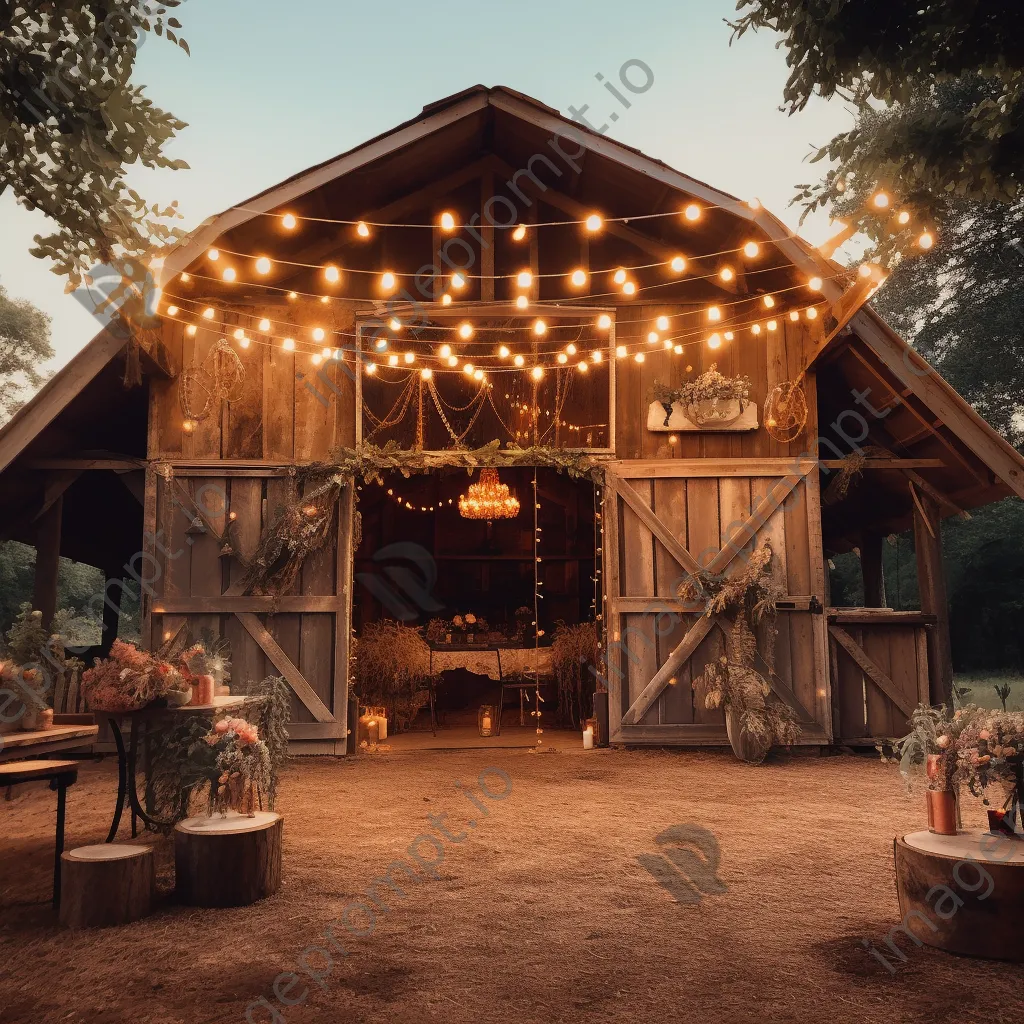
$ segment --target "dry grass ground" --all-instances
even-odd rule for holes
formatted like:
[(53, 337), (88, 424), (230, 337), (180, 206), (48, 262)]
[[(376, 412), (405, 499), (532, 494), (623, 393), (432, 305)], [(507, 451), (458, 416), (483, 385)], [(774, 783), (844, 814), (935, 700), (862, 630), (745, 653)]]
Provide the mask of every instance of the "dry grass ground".
[[(111, 1024), (242, 1022), (252, 1001), (264, 995), (289, 1022), (549, 1021), (897, 1022), (1015, 1022), (1024, 1020), (1024, 967), (968, 960), (910, 945), (907, 962), (894, 977), (864, 951), (862, 937), (880, 941), (898, 919), (892, 860), (892, 836), (922, 826), (922, 801), (904, 797), (895, 770), (872, 759), (791, 757), (750, 769), (723, 752), (606, 751), (546, 753), (505, 750), (397, 754), (297, 761), (285, 773), (280, 809), (285, 813), (285, 881), (280, 893), (258, 905), (234, 910), (197, 910), (175, 905), (169, 895), (151, 918), (121, 929), (76, 933), (60, 930), (47, 904), (53, 820), (53, 795), (37, 788), (0, 807), (0, 1022)], [(405, 898), (392, 896), (373, 933), (356, 939), (335, 927), (348, 956), (334, 950), (332, 971), (322, 987), (306, 979), (285, 995), (308, 994), (302, 1004), (282, 1010), (271, 989), (279, 973), (295, 970), (304, 949), (325, 943), (323, 932), (429, 825), (427, 814), (447, 811), (450, 833), (468, 832), (460, 844), (445, 841), (438, 879), (407, 886)], [(709, 828), (720, 843), (723, 893), (706, 895), (699, 904), (679, 904), (638, 864), (637, 855), (657, 852), (656, 834), (686, 822)], [(69, 845), (101, 841), (116, 788), (113, 764), (86, 765), (69, 798)], [(513, 791), (505, 800), (484, 801), (486, 818), (455, 787), (460, 782), (479, 792), (479, 773), (492, 766), (509, 774)], [(170, 889), (172, 863), (169, 841), (149, 838), (158, 844), (162, 888)], [(500, 794), (503, 782), (492, 772), (483, 781)], [(266, 1009), (252, 1008), (252, 1021), (272, 1020)], [(313, 953), (308, 966), (321, 969), (325, 961)]]

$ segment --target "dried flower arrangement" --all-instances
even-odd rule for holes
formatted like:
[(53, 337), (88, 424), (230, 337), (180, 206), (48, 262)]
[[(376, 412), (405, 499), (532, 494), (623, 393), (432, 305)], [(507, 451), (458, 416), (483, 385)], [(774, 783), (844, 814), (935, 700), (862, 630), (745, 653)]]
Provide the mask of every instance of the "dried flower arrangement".
[(0, 662), (0, 682), (11, 692), (18, 695), (25, 706), (17, 721), (20, 728), (31, 730), (47, 727), (52, 720), (51, 703), (55, 675), (80, 667), (82, 663), (76, 659), (66, 660), (62, 640), (58, 635), (50, 636), (42, 626), (42, 613), (26, 602), (21, 604), (19, 612), (6, 635), (5, 656)]
[(570, 626), (558, 621), (551, 646), (552, 667), (558, 686), (558, 717), (563, 724), (567, 723), (573, 728), (582, 728), (582, 723), (590, 714), (590, 701), (596, 685), (597, 677), (590, 669), (597, 666), (600, 653), (600, 642), (597, 627), (593, 621)]
[(270, 754), (266, 743), (259, 739), (258, 727), (241, 718), (221, 718), (194, 748), (192, 764), (201, 777), (209, 786), (209, 813), (233, 810), (253, 816), (257, 807), (262, 807), (264, 794), (269, 797), (272, 776)]
[[(709, 709), (721, 707), (736, 713), (741, 727), (757, 742), (767, 747), (773, 744), (789, 745), (797, 740), (801, 731), (794, 712), (788, 705), (769, 699), (772, 685), (754, 666), (759, 659), (770, 676), (774, 671), (774, 661), (776, 604), (782, 592), (769, 570), (773, 552), (766, 541), (752, 553), (744, 570), (729, 577), (703, 570), (688, 577), (678, 590), (679, 597), (686, 603), (702, 603), (705, 616), (722, 615), (730, 621), (730, 627), (726, 632), (726, 654), (708, 664), (703, 674), (692, 682), (696, 690), (702, 683), (705, 689), (705, 706)], [(763, 625), (763, 654), (758, 645), (757, 629)]]
[[(666, 426), (671, 415), (673, 403), (679, 402), (690, 419), (699, 424), (711, 419), (732, 419), (741, 412), (749, 398), (751, 383), (747, 376), (726, 377), (717, 370), (717, 364), (712, 364), (707, 370), (676, 388), (671, 388), (656, 381), (652, 389), (653, 399), (662, 405), (666, 413)], [(735, 402), (736, 409), (729, 408)]]
[(117, 713), (139, 710), (171, 692), (179, 692), (189, 687), (180, 670), (169, 662), (160, 660), (130, 643), (118, 639), (113, 642), (109, 657), (95, 660), (93, 667), (85, 671), (82, 680), (86, 704), (90, 710)]
[(355, 642), (354, 674), (355, 690), (364, 705), (385, 707), (392, 732), (407, 728), (418, 712), (429, 700), (429, 678), (430, 650), (419, 630), (392, 620), (384, 620), (367, 624)]
[(957, 746), (960, 735), (968, 726), (977, 709), (970, 707), (951, 712), (945, 705), (934, 707), (922, 704), (915, 708), (910, 719), (911, 731), (895, 743), (893, 749), (900, 766), (900, 771), (909, 786), (915, 769), (925, 770), (928, 789), (941, 792), (953, 792), (957, 784)]
[(956, 771), (953, 777), (956, 783), (965, 784), (973, 795), (980, 796), (988, 803), (985, 792), (989, 786), (997, 785), (1008, 789), (1020, 786), (1022, 767), (1024, 763), (1024, 712), (992, 711), (974, 708), (956, 712), (963, 715), (967, 722), (960, 732), (956, 744)]

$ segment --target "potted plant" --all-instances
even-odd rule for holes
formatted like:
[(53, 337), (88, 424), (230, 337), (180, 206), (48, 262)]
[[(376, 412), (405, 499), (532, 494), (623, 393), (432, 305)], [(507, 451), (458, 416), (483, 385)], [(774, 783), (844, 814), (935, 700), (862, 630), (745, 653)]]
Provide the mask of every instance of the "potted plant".
[(390, 620), (367, 624), (356, 642), (354, 672), (355, 689), (362, 705), (386, 708), (389, 725), (395, 733), (409, 727), (418, 712), (429, 701), (429, 647), (418, 629)]
[(952, 712), (944, 705), (937, 707), (921, 704), (912, 713), (910, 720), (911, 731), (893, 746), (899, 761), (901, 773), (909, 783), (915, 768), (923, 770), (926, 782), (926, 805), (929, 831), (945, 835), (957, 835), (959, 822), (958, 793), (959, 782), (963, 775), (958, 758), (958, 739), (969, 727), (977, 711), (974, 707), (962, 708)]
[(666, 412), (665, 426), (668, 426), (673, 404), (677, 402), (681, 405), (687, 417), (698, 426), (728, 424), (739, 418), (743, 411), (749, 396), (751, 384), (747, 376), (726, 377), (717, 370), (717, 364), (712, 364), (706, 371), (675, 389), (655, 383), (655, 397), (662, 405)]
[(594, 622), (586, 622), (571, 626), (559, 621), (556, 626), (551, 647), (552, 669), (558, 688), (558, 717), (563, 724), (567, 723), (574, 729), (578, 728), (589, 713), (592, 695), (598, 678), (590, 669), (597, 666), (600, 653), (600, 645), (597, 627)]
[[(703, 674), (692, 681), (695, 691), (703, 685), (705, 706), (709, 709), (723, 708), (729, 741), (736, 756), (751, 763), (761, 763), (773, 745), (791, 745), (799, 736), (801, 730), (792, 707), (771, 698), (772, 689), (768, 679), (754, 665), (761, 665), (770, 675), (774, 670), (774, 650), (776, 603), (781, 592), (771, 573), (772, 549), (766, 541), (752, 553), (745, 569), (731, 577), (702, 570), (689, 576), (678, 589), (679, 596), (686, 603), (702, 603), (707, 616), (722, 615), (731, 622), (726, 634), (726, 653), (708, 664)], [(757, 631), (763, 624), (763, 642), (759, 645)]]

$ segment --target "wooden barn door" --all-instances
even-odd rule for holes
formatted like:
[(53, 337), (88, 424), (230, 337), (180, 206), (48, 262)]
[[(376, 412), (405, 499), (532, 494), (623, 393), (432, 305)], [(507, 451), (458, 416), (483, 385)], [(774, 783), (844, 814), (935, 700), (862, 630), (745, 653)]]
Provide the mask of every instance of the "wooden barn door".
[(352, 487), (343, 489), (333, 543), (306, 562), (296, 585), (281, 597), (247, 595), (242, 582), (248, 559), (293, 484), (285, 474), (272, 470), (226, 470), (189, 468), (171, 472), (167, 467), (157, 476), (155, 549), (160, 572), (152, 607), (152, 642), (155, 646), (187, 624), (196, 639), (204, 628), (231, 641), (233, 692), (241, 692), (247, 680), (259, 680), (272, 674), (284, 676), (293, 691), (292, 719), (288, 734), (300, 752), (345, 753), (349, 640), (352, 515)]
[(775, 672), (756, 666), (770, 681), (776, 694), (796, 710), (802, 726), (801, 743), (827, 743), (831, 734), (829, 682), (825, 666), (826, 632), (822, 614), (825, 582), (821, 541), (817, 472), (811, 460), (641, 460), (610, 463), (606, 473), (605, 527), (608, 653), (606, 671), (610, 693), (611, 737), (616, 742), (700, 744), (726, 743), (723, 711), (706, 709), (700, 679), (706, 665), (724, 652), (723, 620), (684, 610), (675, 594), (681, 580), (700, 566), (727, 573), (741, 571), (751, 550), (768, 540), (774, 553), (772, 569), (784, 594), (777, 620)]

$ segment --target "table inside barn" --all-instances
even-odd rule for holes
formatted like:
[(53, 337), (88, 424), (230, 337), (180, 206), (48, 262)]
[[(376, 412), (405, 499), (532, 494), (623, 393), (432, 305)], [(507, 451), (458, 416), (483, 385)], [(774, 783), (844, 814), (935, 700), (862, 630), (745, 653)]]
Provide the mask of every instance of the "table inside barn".
[[(212, 719), (219, 713), (242, 708), (246, 698), (242, 695), (215, 697), (211, 704), (191, 705), (176, 707), (149, 707), (136, 711), (108, 716), (117, 751), (119, 764), (119, 782), (117, 802), (110, 830), (106, 841), (112, 844), (117, 834), (126, 799), (132, 811), (132, 830), (133, 838), (137, 833), (136, 820), (142, 820), (146, 828), (156, 831), (167, 831), (175, 823), (154, 818), (143, 808), (137, 793), (135, 779), (140, 735), (149, 724), (162, 718), (173, 718), (185, 715), (207, 715)], [(125, 744), (120, 722), (123, 717), (130, 720), (129, 744)]]
[(478, 675), (484, 675), (500, 683), (499, 710), (496, 733), (501, 734), (501, 715), (506, 690), (518, 690), (520, 698), (520, 725), (524, 725), (525, 698), (526, 692), (535, 688), (534, 675), (544, 676), (551, 674), (552, 656), (551, 647), (525, 647), (503, 643), (471, 644), (441, 643), (427, 642), (430, 650), (429, 670), (432, 678), (438, 673), (449, 670), (462, 669)]
[(97, 725), (91, 723), (91, 715), (88, 723), (55, 724), (47, 730), (17, 731), (0, 735), (0, 762), (28, 759), (64, 750), (71, 750), (91, 745), (96, 740), (99, 729)]

